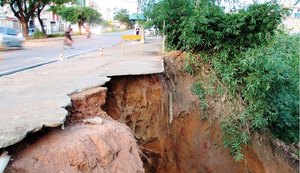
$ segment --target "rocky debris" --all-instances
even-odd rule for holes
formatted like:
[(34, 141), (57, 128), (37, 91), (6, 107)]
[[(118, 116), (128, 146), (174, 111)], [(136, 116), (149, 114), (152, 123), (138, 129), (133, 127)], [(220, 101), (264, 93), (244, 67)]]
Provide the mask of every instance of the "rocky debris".
[(103, 118), (97, 117), (93, 117), (95, 118), (91, 118), (83, 120), (83, 123), (91, 124), (95, 124), (102, 125), (103, 123)]

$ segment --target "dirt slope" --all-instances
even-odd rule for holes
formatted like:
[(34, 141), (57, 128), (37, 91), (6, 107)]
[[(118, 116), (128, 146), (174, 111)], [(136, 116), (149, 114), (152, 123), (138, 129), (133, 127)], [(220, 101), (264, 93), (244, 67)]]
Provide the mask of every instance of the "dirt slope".
[(39, 139), (31, 145), (13, 156), (14, 160), (10, 164), (5, 173), (94, 173), (144, 173), (143, 164), (139, 156), (140, 152), (135, 140), (128, 127), (110, 118), (102, 111), (100, 106), (105, 103), (106, 92), (106, 88), (96, 88), (80, 93), (75, 94), (71, 96), (73, 104), (71, 108), (72, 116), (73, 120), (69, 122), (69, 126), (62, 130), (53, 130)]

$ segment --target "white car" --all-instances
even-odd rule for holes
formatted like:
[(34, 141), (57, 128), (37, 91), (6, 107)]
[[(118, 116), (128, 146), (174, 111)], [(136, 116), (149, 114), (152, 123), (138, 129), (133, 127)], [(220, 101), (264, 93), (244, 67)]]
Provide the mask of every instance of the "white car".
[(23, 38), (22, 33), (18, 32), (16, 29), (4, 27), (0, 27), (0, 49), (5, 49), (11, 47), (20, 47), (21, 49), (24, 40), (24, 36)]

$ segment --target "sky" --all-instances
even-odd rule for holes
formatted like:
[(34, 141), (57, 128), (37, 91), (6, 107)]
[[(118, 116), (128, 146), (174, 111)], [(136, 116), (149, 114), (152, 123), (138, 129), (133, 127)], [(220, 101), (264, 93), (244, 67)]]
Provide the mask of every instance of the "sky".
[[(120, 9), (124, 8), (128, 10), (130, 14), (131, 13), (136, 13), (137, 11), (137, 0), (93, 0), (96, 1), (99, 6), (101, 10), (101, 13), (104, 19), (108, 20), (113, 18), (114, 9), (120, 10)], [(255, 1), (258, 2), (262, 3), (260, 2), (272, 1), (270, 0), (238, 0), (244, 5), (251, 4)], [(293, 4), (298, 0), (278, 0), (280, 3), (289, 4), (289, 3)], [(300, 3), (298, 4), (299, 6), (300, 4)]]
[(97, 6), (102, 10), (100, 11), (102, 15), (105, 20), (111, 20), (113, 17), (113, 12), (114, 14), (115, 10), (126, 9), (130, 12), (128, 13), (136, 13), (137, 11), (137, 0), (93, 0), (97, 2)]
[(100, 2), (99, 3), (100, 7), (105, 9), (109, 8), (113, 10), (113, 9), (117, 7), (119, 9), (125, 8), (131, 13), (136, 13), (137, 9), (137, 0), (96, 0)]

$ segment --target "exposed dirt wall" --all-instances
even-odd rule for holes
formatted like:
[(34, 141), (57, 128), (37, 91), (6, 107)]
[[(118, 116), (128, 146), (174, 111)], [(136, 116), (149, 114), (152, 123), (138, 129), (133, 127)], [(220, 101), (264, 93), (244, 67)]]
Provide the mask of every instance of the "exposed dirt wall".
[[(165, 61), (165, 73), (160, 75), (113, 77), (111, 81), (108, 85), (108, 94), (107, 103), (104, 109), (111, 117), (119, 121), (127, 124), (132, 130), (139, 143), (145, 156), (143, 159), (146, 172), (157, 173), (222, 173), (280, 173), (297, 172), (295, 168), (289, 165), (283, 157), (273, 150), (271, 143), (265, 138), (256, 138), (250, 146), (246, 148), (244, 161), (238, 163), (234, 161), (228, 150), (223, 147), (221, 138), (220, 123), (220, 117), (226, 116), (235, 111), (240, 111), (240, 107), (226, 97), (226, 93), (217, 95), (213, 97), (206, 96), (208, 108), (203, 111), (200, 107), (198, 98), (191, 93), (191, 87), (194, 79), (181, 70), (183, 62), (181, 58), (167, 58)], [(206, 75), (207, 71), (203, 68), (203, 82), (208, 82)]]

